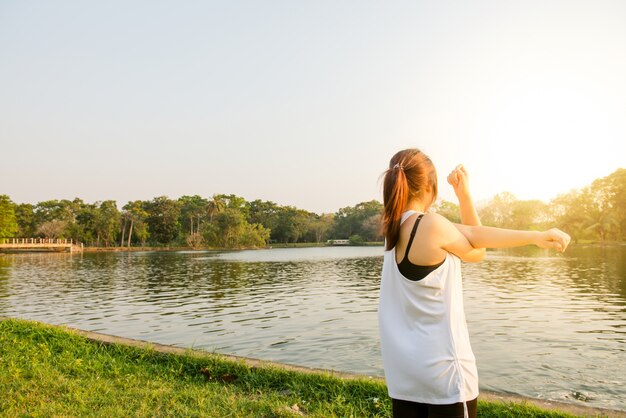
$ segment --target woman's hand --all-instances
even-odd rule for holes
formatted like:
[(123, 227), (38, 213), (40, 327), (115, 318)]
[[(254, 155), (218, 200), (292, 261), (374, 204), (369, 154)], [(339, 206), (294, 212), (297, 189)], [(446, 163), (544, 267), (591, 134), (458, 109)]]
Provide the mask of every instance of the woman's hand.
[(536, 245), (542, 248), (556, 249), (557, 251), (562, 252), (566, 249), (571, 240), (570, 236), (566, 233), (556, 228), (549, 229), (550, 230), (538, 233), (538, 237), (537, 242), (535, 242)]
[(461, 163), (448, 175), (447, 179), (448, 183), (453, 186), (454, 191), (458, 198), (469, 196), (469, 181), (467, 172), (465, 168)]

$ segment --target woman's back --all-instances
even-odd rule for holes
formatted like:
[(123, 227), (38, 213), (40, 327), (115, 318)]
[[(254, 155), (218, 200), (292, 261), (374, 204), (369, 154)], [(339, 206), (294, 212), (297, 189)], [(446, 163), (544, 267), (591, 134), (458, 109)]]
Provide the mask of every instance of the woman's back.
[[(385, 252), (380, 294), (379, 311), (380, 337), (385, 373), (391, 398), (417, 402), (442, 404), (468, 401), (478, 396), (477, 374), (474, 356), (470, 346), (463, 307), (460, 261), (456, 256), (445, 252), (443, 263), (419, 280), (414, 280), (403, 275), (398, 267), (398, 259), (403, 259), (396, 252), (397, 246)], [(416, 212), (408, 211), (403, 215), (402, 226), (409, 226), (409, 237), (414, 223), (406, 220), (410, 217), (414, 221)], [(422, 248), (418, 241), (420, 236), (418, 227), (411, 248)], [(405, 249), (410, 237), (406, 240)]]

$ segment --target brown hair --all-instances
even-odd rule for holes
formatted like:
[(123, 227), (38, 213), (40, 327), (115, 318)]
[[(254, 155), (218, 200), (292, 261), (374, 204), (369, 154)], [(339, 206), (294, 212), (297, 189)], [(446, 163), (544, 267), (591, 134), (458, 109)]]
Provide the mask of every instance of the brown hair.
[(421, 198), (424, 192), (433, 192), (433, 202), (438, 194), (436, 170), (430, 158), (418, 149), (406, 149), (396, 153), (390, 160), (389, 167), (384, 174), (383, 187), (384, 208), (382, 221), (384, 235), (386, 239), (386, 250), (392, 249), (396, 245), (399, 238), (401, 219), (402, 214), (408, 202), (415, 198)]

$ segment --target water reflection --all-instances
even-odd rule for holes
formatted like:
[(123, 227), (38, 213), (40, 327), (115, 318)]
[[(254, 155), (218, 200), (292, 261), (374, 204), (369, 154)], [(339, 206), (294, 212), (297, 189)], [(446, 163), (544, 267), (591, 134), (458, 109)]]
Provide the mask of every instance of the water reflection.
[[(30, 318), (118, 335), (304, 365), (371, 374), (381, 374), (376, 313), (383, 248), (367, 248), (315, 248), (230, 252), (128, 253), (72, 255), (68, 254), (25, 254), (0, 256), (0, 315)], [(483, 263), (464, 265), (466, 310), (474, 349), (478, 359), (482, 387), (554, 399), (576, 400), (574, 393), (582, 394), (593, 405), (626, 408), (625, 372), (626, 330), (626, 247), (576, 247), (563, 256), (537, 249), (491, 252)]]
[[(624, 248), (602, 249), (577, 249), (566, 256), (553, 256), (539, 251), (532, 257), (518, 256), (513, 252), (493, 252), (482, 265), (471, 265), (466, 267), (466, 293), (468, 318), (483, 384), (492, 389), (507, 388), (521, 394), (571, 400), (583, 398), (599, 406), (624, 407), (624, 387), (626, 336), (626, 303), (622, 289), (625, 278), (623, 270), (612, 263), (622, 266)], [(483, 321), (488, 321), (489, 327), (484, 327)], [(622, 393), (613, 399), (615, 392)], [(526, 381), (530, 375), (533, 381)]]

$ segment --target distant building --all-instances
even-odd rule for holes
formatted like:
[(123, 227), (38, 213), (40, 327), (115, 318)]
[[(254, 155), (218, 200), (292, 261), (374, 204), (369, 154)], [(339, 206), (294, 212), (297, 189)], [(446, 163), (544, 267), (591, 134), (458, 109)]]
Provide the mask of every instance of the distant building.
[(336, 246), (343, 245), (350, 245), (350, 243), (348, 239), (332, 239), (327, 241), (327, 245), (338, 245)]

